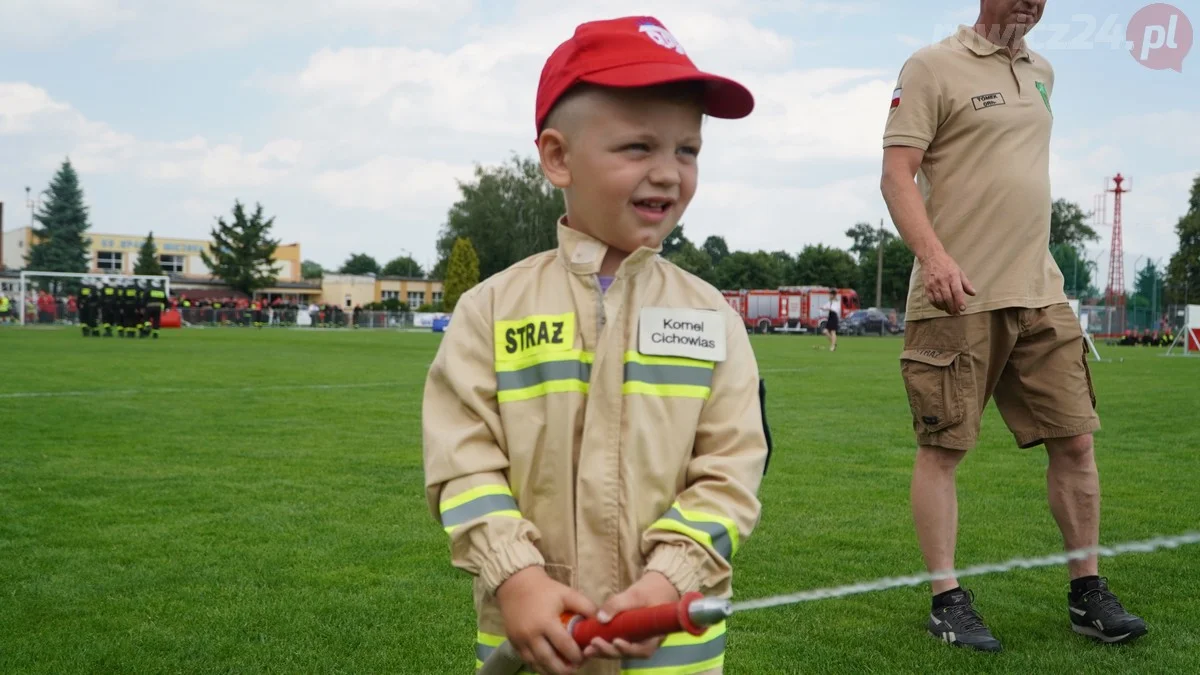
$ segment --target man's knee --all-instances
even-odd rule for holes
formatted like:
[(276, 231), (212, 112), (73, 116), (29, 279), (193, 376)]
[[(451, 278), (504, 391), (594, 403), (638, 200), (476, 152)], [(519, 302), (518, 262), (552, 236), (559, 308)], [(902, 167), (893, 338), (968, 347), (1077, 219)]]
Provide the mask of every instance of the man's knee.
[(918, 448), (917, 462), (947, 472), (953, 472), (966, 454), (966, 451), (945, 448), (936, 446), (923, 445)]
[(1093, 435), (1089, 433), (1065, 438), (1046, 439), (1047, 452), (1053, 457), (1079, 464), (1090, 464), (1094, 462), (1094, 450)]

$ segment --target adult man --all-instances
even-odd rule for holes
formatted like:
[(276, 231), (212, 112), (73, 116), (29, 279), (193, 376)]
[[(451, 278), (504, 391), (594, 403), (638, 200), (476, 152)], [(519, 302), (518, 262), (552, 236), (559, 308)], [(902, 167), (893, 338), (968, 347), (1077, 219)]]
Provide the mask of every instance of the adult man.
[[(901, 367), (919, 446), (910, 489), (918, 543), (930, 571), (953, 570), (957, 522), (955, 467), (977, 439), (982, 411), (991, 395), (1021, 449), (1046, 444), (1049, 460), (1047, 478), (1050, 507), (1069, 550), (1097, 545), (1099, 526), (1099, 485), (1091, 433), (1100, 428), (1081, 329), (1063, 291), (1063, 277), (1048, 250), (1050, 217), (1049, 146), (1053, 116), (1050, 100), (1055, 78), (1051, 64), (1028, 48), (1023, 37), (1041, 19), (1046, 0), (983, 0), (975, 27), (960, 26), (956, 34), (914, 53), (901, 68), (886, 124), (881, 189), (900, 234), (916, 255), (910, 285)], [(1147, 632), (1143, 620), (1126, 612), (1098, 574), (1095, 556), (1069, 563), (1068, 615), (1074, 631), (1108, 642), (1127, 642)], [(933, 582), (929, 632), (948, 643), (989, 652), (1002, 649), (973, 606), (973, 595), (949, 578)]]

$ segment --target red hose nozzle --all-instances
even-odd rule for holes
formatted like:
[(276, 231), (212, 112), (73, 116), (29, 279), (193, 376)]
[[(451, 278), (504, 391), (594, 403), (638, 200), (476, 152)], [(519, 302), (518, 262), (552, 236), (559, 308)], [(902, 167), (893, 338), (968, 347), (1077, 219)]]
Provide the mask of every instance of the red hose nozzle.
[(625, 611), (616, 615), (607, 623), (601, 623), (598, 619), (566, 614), (563, 619), (568, 631), (581, 647), (587, 646), (594, 638), (599, 637), (609, 642), (619, 638), (631, 642), (637, 642), (674, 633), (685, 632), (695, 635), (702, 635), (707, 628), (732, 614), (731, 605), (726, 601), (714, 598), (707, 598), (697, 591), (683, 595), (681, 601)]

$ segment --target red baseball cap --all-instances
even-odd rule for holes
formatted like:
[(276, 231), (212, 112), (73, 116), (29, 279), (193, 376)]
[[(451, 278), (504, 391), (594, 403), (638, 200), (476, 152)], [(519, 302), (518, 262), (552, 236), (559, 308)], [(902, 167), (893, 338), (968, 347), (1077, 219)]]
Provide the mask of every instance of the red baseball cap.
[(638, 87), (685, 81), (698, 81), (707, 83), (704, 105), (708, 116), (729, 119), (741, 118), (751, 114), (755, 101), (748, 89), (735, 81), (697, 69), (675, 37), (656, 18), (648, 16), (632, 16), (584, 23), (578, 26), (573, 36), (562, 44), (551, 54), (543, 68), (537, 93), (535, 125), (538, 134), (551, 108), (570, 87), (582, 82), (611, 87)]

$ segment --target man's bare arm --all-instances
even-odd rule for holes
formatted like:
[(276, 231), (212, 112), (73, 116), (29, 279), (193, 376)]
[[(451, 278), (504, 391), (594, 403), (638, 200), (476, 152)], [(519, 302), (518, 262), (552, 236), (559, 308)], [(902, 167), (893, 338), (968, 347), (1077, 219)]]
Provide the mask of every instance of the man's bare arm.
[(935, 308), (956, 315), (966, 310), (966, 295), (975, 296), (975, 290), (957, 264), (946, 252), (929, 222), (921, 195), (914, 181), (925, 152), (919, 148), (903, 146), (891, 146), (884, 149), (881, 183), (881, 192), (900, 235), (921, 263), (922, 280), (928, 299)]

